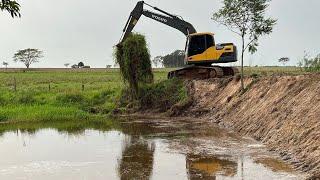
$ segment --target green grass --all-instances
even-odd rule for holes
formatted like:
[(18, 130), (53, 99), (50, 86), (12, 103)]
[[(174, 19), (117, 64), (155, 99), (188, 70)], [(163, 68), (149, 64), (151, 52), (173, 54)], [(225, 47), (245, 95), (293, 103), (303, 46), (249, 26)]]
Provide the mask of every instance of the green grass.
[[(85, 120), (92, 119), (103, 118), (115, 109), (117, 101), (121, 95), (122, 90), (124, 86), (118, 70), (82, 71), (69, 69), (69, 70), (28, 71), (24, 72), (20, 71), (14, 72), (0, 72), (0, 122), (31, 121)], [(166, 78), (166, 70), (161, 71), (157, 70), (155, 74), (157, 82), (161, 81)], [(14, 78), (16, 82), (17, 91), (14, 91)], [(82, 88), (84, 85), (84, 91)]]
[[(9, 69), (6, 73), (3, 69), (0, 69), (0, 122), (33, 121), (31, 122), (42, 121), (72, 121), (98, 119), (102, 119), (109, 115), (118, 105), (124, 88), (123, 82), (120, 76), (119, 70), (115, 69), (104, 70), (102, 69), (96, 70), (92, 69), (88, 70), (58, 69), (60, 70), (48, 69), (43, 70), (37, 69), (24, 72), (20, 70), (13, 71)], [(142, 86), (142, 93), (140, 104), (140, 108), (146, 108), (146, 105), (151, 105), (152, 108), (166, 109), (173, 104), (186, 98), (186, 90), (180, 81), (166, 81), (168, 72), (174, 69), (155, 69), (154, 72), (155, 83), (151, 85)], [(273, 74), (281, 75), (285, 74), (294, 75), (307, 73), (298, 68), (294, 67), (245, 67), (245, 74), (248, 76), (255, 75), (262, 76), (275, 75)], [(14, 91), (14, 78), (16, 82), (17, 91)], [(81, 89), (84, 85), (84, 90)]]
[(89, 113), (86, 112), (79, 109), (75, 107), (67, 107), (61, 106), (61, 107), (49, 105), (17, 105), (15, 106), (5, 106), (1, 107), (0, 112), (0, 122), (8, 122), (13, 121), (17, 122), (30, 121), (49, 121), (70, 120), (89, 120), (90, 118)]

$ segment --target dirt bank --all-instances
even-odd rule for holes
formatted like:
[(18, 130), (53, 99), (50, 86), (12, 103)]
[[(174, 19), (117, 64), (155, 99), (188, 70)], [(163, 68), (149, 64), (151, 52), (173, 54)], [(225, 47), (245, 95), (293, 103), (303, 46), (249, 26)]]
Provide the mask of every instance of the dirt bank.
[[(251, 136), (267, 145), (270, 150), (278, 152), (284, 159), (300, 170), (311, 174), (317, 178), (320, 174), (320, 74), (314, 74), (312, 75), (271, 77), (258, 78), (258, 79), (247, 78), (246, 81), (248, 88), (244, 94), (239, 94), (240, 86), (240, 82), (236, 78), (226, 79), (217, 79), (194, 81), (190, 82), (190, 89), (193, 100), (193, 105), (179, 113), (179, 115), (202, 117), (210, 120), (222, 126), (231, 128), (243, 134)], [(173, 112), (177, 115), (177, 109)]]

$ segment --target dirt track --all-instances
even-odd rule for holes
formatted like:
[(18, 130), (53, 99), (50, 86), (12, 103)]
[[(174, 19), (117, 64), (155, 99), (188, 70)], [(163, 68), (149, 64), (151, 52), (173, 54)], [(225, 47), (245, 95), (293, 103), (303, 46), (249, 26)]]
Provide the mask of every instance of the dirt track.
[(313, 75), (293, 76), (271, 77), (256, 79), (247, 78), (245, 81), (248, 88), (244, 94), (240, 95), (240, 82), (236, 79), (217, 79), (194, 81), (190, 82), (190, 90), (193, 101), (193, 105), (179, 113), (179, 115), (194, 116), (207, 119), (222, 126), (231, 128), (243, 134), (248, 135), (266, 144), (271, 151), (276, 151), (287, 161), (291, 163), (298, 169), (320, 178), (320, 74)]

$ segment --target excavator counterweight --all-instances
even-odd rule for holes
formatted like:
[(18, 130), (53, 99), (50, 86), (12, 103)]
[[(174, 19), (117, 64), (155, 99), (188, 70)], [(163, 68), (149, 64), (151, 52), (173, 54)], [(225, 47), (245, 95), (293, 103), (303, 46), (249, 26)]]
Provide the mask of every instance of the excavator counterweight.
[[(221, 66), (212, 66), (212, 64), (236, 62), (237, 60), (237, 47), (232, 43), (215, 44), (214, 33), (198, 33), (192, 24), (184, 20), (180, 17), (172, 14), (148, 4), (143, 1), (139, 1), (131, 13), (123, 30), (122, 36), (118, 45), (121, 45), (132, 31), (137, 24), (142, 15), (178, 30), (184, 34), (187, 38), (185, 49), (185, 63), (187, 67), (170, 72), (169, 71), (168, 78), (175, 78), (196, 79), (219, 78), (226, 76), (233, 76), (239, 72), (237, 68)], [(144, 5), (149, 6), (159, 13), (157, 13), (144, 9)]]

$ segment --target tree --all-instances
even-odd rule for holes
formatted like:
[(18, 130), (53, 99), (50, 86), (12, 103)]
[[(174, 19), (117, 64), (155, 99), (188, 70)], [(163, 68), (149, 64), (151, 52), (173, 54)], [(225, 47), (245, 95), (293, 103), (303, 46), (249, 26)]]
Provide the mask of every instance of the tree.
[(81, 68), (85, 66), (83, 62), (79, 62), (78, 65), (79, 68)]
[(76, 64), (75, 64), (70, 67), (74, 69), (76, 69), (80, 67)]
[(4, 67), (5, 65), (5, 67), (7, 71), (7, 66), (10, 64), (7, 62), (3, 62)]
[(286, 57), (283, 57), (278, 60), (280, 64), (281, 63), (282, 63), (284, 67), (286, 63), (290, 61), (290, 58)]
[(212, 19), (216, 22), (225, 26), (230, 30), (240, 36), (242, 41), (241, 58), (241, 86), (244, 91), (243, 69), (244, 54), (247, 49), (252, 54), (257, 51), (259, 37), (270, 34), (277, 20), (270, 18), (265, 18), (265, 13), (269, 5), (270, 0), (223, 0), (223, 6), (218, 12), (214, 13)]
[(67, 69), (70, 65), (70, 63), (65, 63), (64, 65)]
[(182, 50), (178, 50), (174, 51), (174, 52), (163, 57), (161, 57), (162, 59), (162, 63), (164, 67), (168, 68), (183, 67), (185, 64), (184, 60), (185, 56), (185, 52)]
[(43, 52), (37, 49), (33, 49), (27, 48), (29, 49), (20, 50), (16, 53), (14, 55), (13, 60), (16, 62), (23, 62), (27, 68), (29, 68), (31, 64), (39, 62), (39, 59), (43, 57)]
[(21, 17), (20, 10), (20, 4), (15, 1), (9, 0), (1, 0), (0, 3), (0, 10), (2, 11), (6, 11), (10, 13), (10, 14), (13, 18), (16, 17)]
[(155, 66), (157, 68), (159, 64), (163, 64), (163, 57), (161, 56), (155, 56), (157, 57), (153, 58), (152, 62)]

